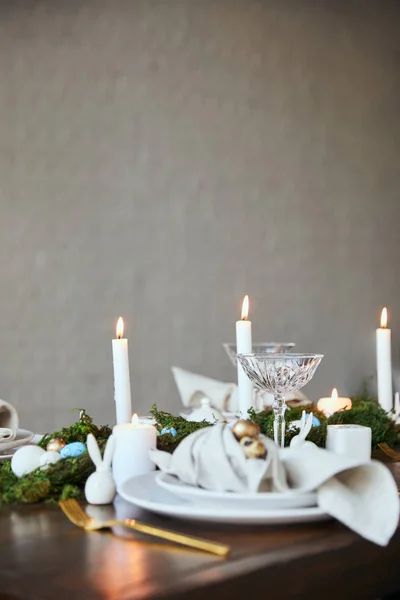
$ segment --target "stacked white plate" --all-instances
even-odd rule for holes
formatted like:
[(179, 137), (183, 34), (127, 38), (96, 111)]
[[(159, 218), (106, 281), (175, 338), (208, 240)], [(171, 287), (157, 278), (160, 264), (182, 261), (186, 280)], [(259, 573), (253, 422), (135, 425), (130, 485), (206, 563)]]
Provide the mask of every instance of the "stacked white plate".
[(18, 429), (17, 433), (14, 439), (8, 441), (0, 442), (0, 462), (11, 458), (17, 449), (22, 446), (30, 443), (33, 439), (35, 435), (33, 432), (23, 429)]
[(176, 477), (160, 472), (154, 472), (131, 478), (122, 484), (119, 493), (127, 501), (137, 506), (155, 513), (186, 520), (214, 522), (244, 525), (259, 524), (286, 524), (319, 521), (331, 518), (318, 507), (316, 493), (300, 494), (294, 491), (282, 493), (267, 493), (240, 494), (229, 492), (213, 492), (183, 483)]

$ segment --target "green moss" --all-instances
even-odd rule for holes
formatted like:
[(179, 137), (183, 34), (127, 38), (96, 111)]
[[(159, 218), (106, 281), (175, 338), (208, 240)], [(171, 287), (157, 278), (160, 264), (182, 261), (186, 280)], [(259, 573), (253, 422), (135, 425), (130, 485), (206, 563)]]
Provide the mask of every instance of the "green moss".
[[(306, 440), (311, 441), (321, 448), (325, 446), (327, 422), (325, 415), (319, 411), (313, 406), (309, 407), (300, 407), (288, 409), (285, 415), (286, 422), (285, 441), (285, 446), (289, 445), (292, 438), (300, 432), (297, 427), (290, 428), (289, 426), (292, 421), (296, 421), (301, 419), (302, 411), (306, 410), (307, 413), (312, 412), (320, 420), (320, 426), (312, 428)], [(260, 432), (272, 439), (274, 436), (273, 430), (274, 414), (270, 410), (257, 413), (253, 408), (248, 411), (250, 420), (256, 422), (260, 427)]]
[[(88, 476), (93, 472), (95, 468), (88, 454), (86, 453), (76, 458), (66, 458), (49, 467), (45, 470), (37, 469), (31, 473), (19, 479), (12, 473), (10, 460), (0, 464), (0, 505), (16, 503), (28, 504), (42, 501), (51, 502), (72, 497), (77, 497), (83, 494), (83, 489)], [(89, 416), (83, 411), (78, 422), (62, 430), (45, 435), (39, 445), (46, 449), (47, 442), (54, 437), (62, 437), (68, 443), (75, 441), (86, 442), (87, 433), (93, 433), (98, 441), (100, 448), (103, 448), (111, 432), (109, 426), (97, 427)]]
[(111, 429), (108, 425), (99, 427), (94, 424), (92, 418), (88, 415), (86, 413), (84, 409), (74, 409), (80, 411), (80, 417), (78, 421), (70, 426), (55, 432), (44, 435), (38, 445), (44, 449), (46, 449), (47, 443), (54, 437), (61, 437), (67, 444), (76, 441), (86, 443), (87, 435), (91, 432), (97, 440), (106, 440), (111, 433)]
[[(81, 496), (88, 476), (94, 471), (94, 466), (88, 454), (86, 453), (76, 458), (68, 458), (62, 460), (43, 471), (39, 469), (19, 479), (12, 473), (10, 460), (0, 464), (0, 505), (16, 503), (26, 504), (40, 502), (55, 502), (64, 499)], [(380, 406), (376, 399), (369, 396), (365, 386), (361, 393), (352, 398), (353, 406), (351, 410), (337, 412), (328, 419), (313, 406), (305, 407), (306, 412), (313, 412), (320, 421), (320, 426), (312, 428), (307, 439), (321, 447), (325, 447), (327, 424), (351, 423), (372, 427), (372, 445), (375, 449), (379, 443), (385, 442), (391, 446), (395, 444), (397, 436), (395, 425)], [(157, 448), (172, 453), (182, 440), (195, 431), (214, 425), (208, 421), (190, 422), (181, 417), (159, 410), (153, 405), (151, 413), (155, 420), (159, 434), (163, 428), (174, 428), (177, 433), (176, 438), (170, 434), (158, 435)], [(44, 436), (39, 446), (45, 448), (51, 437), (61, 437), (68, 443), (75, 441), (85, 442), (89, 432), (94, 434), (102, 450), (112, 430), (107, 426), (98, 427), (83, 410), (78, 421), (70, 426)], [(250, 408), (249, 418), (260, 425), (261, 432), (269, 437), (273, 438), (273, 424), (274, 416), (271, 410), (258, 413)], [(303, 407), (287, 409), (286, 418), (288, 423), (300, 419)], [(298, 433), (298, 429), (286, 427), (285, 445), (289, 445), (291, 439)]]
[(163, 428), (174, 428), (178, 434), (175, 437), (168, 433), (158, 436), (157, 441), (157, 448), (164, 451), (172, 453), (183, 439), (199, 429), (213, 425), (213, 424), (206, 421), (198, 422), (191, 422), (179, 416), (175, 416), (170, 413), (158, 410), (156, 405), (153, 404), (150, 414), (155, 419), (158, 432), (160, 435)]
[[(393, 447), (397, 439), (397, 432), (394, 423), (378, 403), (377, 399), (370, 396), (365, 386), (361, 393), (352, 397), (352, 409), (339, 411), (327, 419), (314, 405), (303, 407), (288, 409), (285, 415), (287, 425), (291, 422), (301, 418), (302, 411), (311, 412), (318, 418), (321, 424), (318, 428), (313, 426), (306, 440), (313, 442), (320, 447), (325, 447), (327, 431), (327, 426), (331, 424), (354, 424), (371, 427), (372, 433), (372, 448), (376, 449), (379, 443), (384, 442)], [(273, 438), (273, 426), (274, 416), (271, 411), (256, 413), (253, 409), (249, 409), (249, 418), (260, 425), (261, 432), (269, 437)], [(289, 445), (292, 438), (299, 433), (297, 428), (290, 429), (286, 426), (285, 445)]]
[(389, 418), (376, 399), (366, 399), (360, 396), (352, 397), (353, 406), (351, 410), (337, 412), (330, 417), (328, 421), (329, 424), (354, 424), (371, 427), (372, 433), (372, 448), (376, 449), (379, 443), (386, 443), (390, 446), (395, 445), (397, 438), (397, 432), (393, 421)]

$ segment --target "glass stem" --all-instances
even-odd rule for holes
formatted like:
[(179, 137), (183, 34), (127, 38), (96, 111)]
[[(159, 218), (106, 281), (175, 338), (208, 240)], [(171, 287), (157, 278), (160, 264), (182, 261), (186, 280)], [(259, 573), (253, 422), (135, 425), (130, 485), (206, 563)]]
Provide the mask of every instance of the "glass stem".
[(275, 417), (274, 422), (274, 440), (277, 445), (282, 448), (284, 447), (285, 439), (285, 416), (286, 406), (285, 397), (281, 395), (274, 395), (274, 401), (272, 406), (274, 413)]

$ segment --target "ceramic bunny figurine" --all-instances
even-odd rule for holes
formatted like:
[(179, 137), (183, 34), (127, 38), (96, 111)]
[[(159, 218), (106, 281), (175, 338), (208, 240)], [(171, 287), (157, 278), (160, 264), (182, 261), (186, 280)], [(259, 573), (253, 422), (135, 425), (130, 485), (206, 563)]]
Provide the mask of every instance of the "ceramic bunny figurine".
[(85, 487), (85, 492), (86, 500), (91, 504), (95, 504), (100, 505), (109, 504), (113, 501), (116, 491), (116, 487), (111, 472), (111, 466), (115, 445), (115, 439), (112, 434), (108, 440), (104, 451), (103, 460), (97, 442), (92, 433), (87, 436), (87, 447), (89, 455), (96, 467), (96, 471), (88, 477)]
[(310, 431), (312, 426), (313, 417), (313, 413), (309, 413), (306, 417), (306, 411), (303, 410), (301, 419), (300, 424), (300, 433), (292, 438), (290, 445), (291, 448), (295, 447), (297, 448), (304, 445), (315, 446), (312, 442), (307, 442), (306, 438)]

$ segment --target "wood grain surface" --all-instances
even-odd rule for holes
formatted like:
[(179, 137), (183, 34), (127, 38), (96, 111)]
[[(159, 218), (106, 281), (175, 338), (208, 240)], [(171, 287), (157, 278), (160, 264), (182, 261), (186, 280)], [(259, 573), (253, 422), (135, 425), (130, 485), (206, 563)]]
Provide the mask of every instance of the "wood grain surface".
[[(85, 532), (72, 525), (57, 506), (43, 505), (3, 508), (0, 513), (0, 600), (93, 600), (102, 599), (123, 600), (143, 598), (243, 599), (256, 593), (265, 595), (268, 599), (299, 598), (375, 598), (400, 591), (400, 575), (398, 569), (398, 558), (400, 554), (400, 534), (399, 530), (386, 548), (381, 548), (366, 541), (334, 521), (316, 524), (266, 527), (233, 527), (188, 523), (157, 517), (119, 501), (116, 508), (119, 516), (129, 515), (170, 528), (230, 544), (233, 551), (227, 560), (160, 542), (117, 528), (112, 532)], [(388, 463), (398, 481), (400, 465)]]

